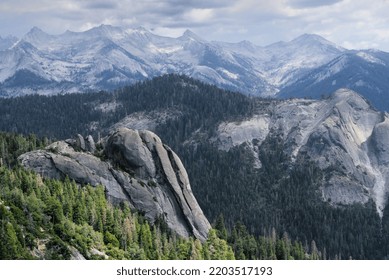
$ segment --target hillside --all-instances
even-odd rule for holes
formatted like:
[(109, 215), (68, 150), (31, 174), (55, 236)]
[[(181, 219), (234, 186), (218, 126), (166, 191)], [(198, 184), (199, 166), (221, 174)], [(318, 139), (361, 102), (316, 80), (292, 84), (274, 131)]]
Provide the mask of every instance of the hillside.
[(147, 129), (153, 131), (178, 154), (188, 173), (194, 195), (208, 220), (215, 221), (220, 214), (224, 214), (227, 231), (232, 233), (237, 221), (242, 222), (251, 234), (271, 237), (272, 229), (281, 234), (286, 232), (291, 239), (299, 241), (308, 247), (312, 240), (326, 258), (382, 259), (388, 256), (388, 222), (386, 196), (388, 188), (386, 136), (388, 132), (387, 115), (372, 108), (366, 100), (356, 93), (346, 89), (340, 90), (324, 100), (291, 99), (285, 100), (257, 99), (219, 89), (183, 76), (167, 75), (110, 93), (100, 93), (48, 97), (40, 96), (0, 100), (0, 129), (26, 134), (34, 132), (43, 137), (62, 139), (70, 138), (81, 131), (86, 135), (91, 134), (95, 139), (102, 138), (119, 127), (128, 127), (134, 129)]
[[(158, 219), (150, 223), (148, 218), (138, 211), (131, 210), (127, 204), (111, 202), (110, 195), (106, 196), (107, 186), (99, 185), (94, 187), (84, 184), (78, 184), (67, 177), (61, 180), (48, 178), (16, 166), (16, 159), (20, 154), (40, 148), (44, 148), (45, 142), (31, 136), (27, 138), (13, 134), (0, 133), (0, 143), (2, 150), (0, 161), (0, 260), (21, 259), (71, 259), (75, 260), (94, 259), (151, 259), (155, 260), (166, 259), (188, 259), (192, 260), (205, 259), (221, 260), (226, 259), (317, 259), (321, 254), (314, 245), (309, 252), (305, 250), (300, 242), (292, 242), (286, 235), (281, 239), (274, 231), (271, 236), (256, 238), (248, 233), (243, 224), (237, 224), (231, 234), (227, 233), (222, 216), (216, 221), (215, 228), (210, 230), (206, 239), (184, 238), (172, 231), (164, 219)], [(47, 151), (53, 151), (53, 147), (49, 147)]]

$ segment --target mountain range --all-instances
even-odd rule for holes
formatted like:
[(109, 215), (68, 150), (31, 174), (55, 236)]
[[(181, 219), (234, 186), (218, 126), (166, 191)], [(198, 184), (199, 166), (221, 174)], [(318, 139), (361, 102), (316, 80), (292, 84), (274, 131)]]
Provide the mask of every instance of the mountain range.
[(14, 37), (0, 38), (0, 96), (7, 97), (37, 93), (45, 95), (105, 90), (110, 90), (139, 81), (169, 73), (183, 74), (220, 87), (254, 96), (287, 98), (292, 97), (306, 97), (319, 98), (327, 95), (340, 88), (349, 88), (358, 92), (380, 110), (389, 110), (389, 103), (386, 91), (389, 78), (389, 53), (377, 50), (347, 50), (317, 35), (305, 34), (289, 42), (278, 42), (264, 47), (245, 41), (234, 43), (207, 41), (188, 30), (179, 38), (170, 38), (157, 35), (143, 28), (130, 29), (104, 25), (82, 32), (67, 31), (59, 35), (50, 35), (35, 27), (20, 39)]

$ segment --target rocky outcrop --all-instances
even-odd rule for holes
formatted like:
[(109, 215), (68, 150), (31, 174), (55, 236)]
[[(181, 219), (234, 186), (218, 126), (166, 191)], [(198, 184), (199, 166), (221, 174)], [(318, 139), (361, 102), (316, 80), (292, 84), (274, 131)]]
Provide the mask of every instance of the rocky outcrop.
[(186, 171), (177, 155), (168, 147), (162, 143), (159, 137), (150, 131), (138, 131), (125, 128), (121, 128), (115, 131), (101, 142), (102, 150), (97, 151), (93, 140), (89, 135), (85, 140), (81, 135), (77, 135), (76, 140), (70, 140), (55, 142), (45, 149), (26, 153), (19, 157), (20, 163), (25, 167), (35, 171), (46, 177), (62, 179), (67, 176), (80, 184), (101, 185), (105, 186), (108, 199), (115, 203), (120, 202), (125, 202), (131, 207), (140, 211), (153, 223), (158, 217), (164, 219), (169, 227), (178, 234), (185, 237), (194, 236), (202, 240), (206, 239), (210, 225), (198, 204), (192, 192)]
[(134, 172), (139, 177), (145, 179), (155, 177), (156, 173), (156, 168), (152, 154), (153, 147), (149, 147), (145, 141), (141, 136), (138, 131), (121, 128), (115, 132), (108, 138), (106, 146), (105, 153), (111, 160), (120, 165), (120, 167), (129, 172)]
[(90, 135), (88, 135), (85, 140), (86, 148), (86, 150), (92, 153), (92, 154), (95, 153), (96, 149), (96, 145), (94, 140), (92, 136)]
[(269, 138), (280, 138), (283, 144), (284, 151), (290, 158), (290, 166), (296, 164), (299, 159), (303, 161), (308, 159), (315, 163), (326, 174), (326, 178), (320, 187), (323, 200), (328, 201), (333, 205), (340, 204), (367, 203), (371, 198), (376, 204), (378, 214), (382, 217), (389, 192), (389, 115), (377, 111), (362, 97), (353, 91), (346, 89), (340, 89), (327, 99), (321, 100), (311, 100), (293, 99), (285, 101), (273, 101), (265, 108), (261, 108), (258, 114), (247, 120), (234, 122), (221, 123), (218, 128), (218, 135), (212, 141), (218, 144), (220, 149), (227, 150), (234, 146), (244, 144), (251, 148), (254, 155), (260, 150), (263, 142)]

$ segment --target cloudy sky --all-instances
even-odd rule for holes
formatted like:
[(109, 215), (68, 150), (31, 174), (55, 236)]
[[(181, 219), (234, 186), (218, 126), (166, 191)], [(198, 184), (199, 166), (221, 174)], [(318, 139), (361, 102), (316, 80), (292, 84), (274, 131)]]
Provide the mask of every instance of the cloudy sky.
[(248, 40), (258, 45), (264, 46), (277, 41), (288, 41), (304, 33), (312, 33), (320, 35), (346, 48), (374, 48), (389, 51), (389, 0), (206, 0), (84, 0), (0, 0), (0, 36), (4, 37), (11, 34), (21, 37), (35, 25), (50, 34), (60, 34), (67, 30), (76, 31), (83, 31), (101, 24), (109, 24), (117, 26), (132, 27), (142, 26), (160, 35), (179, 37), (186, 29), (190, 29), (204, 39), (231, 42)]

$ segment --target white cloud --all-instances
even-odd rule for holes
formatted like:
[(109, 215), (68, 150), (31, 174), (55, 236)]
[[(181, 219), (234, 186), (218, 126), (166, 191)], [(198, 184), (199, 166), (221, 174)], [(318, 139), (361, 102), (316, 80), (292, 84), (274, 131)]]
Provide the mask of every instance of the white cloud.
[(195, 8), (185, 13), (183, 16), (185, 18), (190, 22), (200, 22), (204, 23), (209, 20), (211, 20), (214, 14), (213, 11), (213, 9), (199, 9)]
[(71, 0), (38, 0), (32, 1), (10, 0), (2, 0), (0, 4), (0, 35), (14, 34), (20, 37), (33, 26), (37, 26), (49, 33), (58, 34), (66, 30), (81, 31), (103, 23), (108, 24), (132, 27), (142, 26), (155, 30), (158, 34), (177, 37), (186, 29), (191, 29), (199, 35), (209, 40), (219, 40), (233, 42), (244, 40), (249, 40), (259, 45), (264, 45), (281, 40), (290, 40), (304, 33), (314, 33), (324, 36), (328, 39), (342, 45), (376, 47), (389, 51), (389, 20), (387, 16), (389, 12), (389, 1), (381, 0), (368, 1), (364, 0), (319, 0), (315, 1), (301, 0), (241, 0), (237, 1), (229, 0), (142, 0), (85, 0), (81, 1)]

